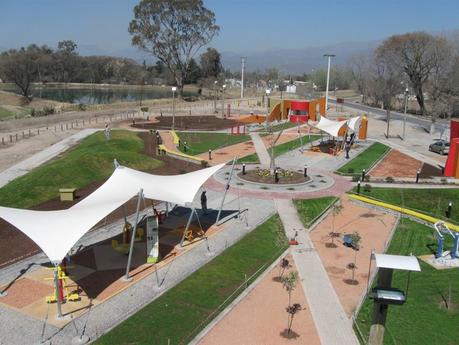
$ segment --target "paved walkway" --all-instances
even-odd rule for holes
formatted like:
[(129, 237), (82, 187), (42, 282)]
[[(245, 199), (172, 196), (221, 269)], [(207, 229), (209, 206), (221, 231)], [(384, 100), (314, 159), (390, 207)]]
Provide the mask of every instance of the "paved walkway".
[(270, 164), (270, 156), (263, 141), (258, 133), (250, 133), (251, 137), (260, 161), (260, 164), (265, 166), (269, 166)]
[(327, 345), (358, 345), (359, 343), (356, 336), (353, 331), (351, 322), (348, 318), (330, 281), (320, 258), (313, 245), (308, 232), (303, 230), (303, 225), (298, 216), (295, 208), (291, 200), (282, 200), (276, 199), (275, 204), (286, 232), (288, 238), (294, 237), (295, 231), (298, 230), (298, 238), (299, 245), (292, 249), (292, 254), (298, 269), (304, 291), (322, 344)]
[(100, 129), (85, 129), (65, 139), (34, 155), (7, 169), (0, 173), (0, 187), (2, 187), (11, 181), (26, 174), (31, 170), (50, 160), (59, 154), (74, 146), (78, 142), (88, 136), (98, 131)]

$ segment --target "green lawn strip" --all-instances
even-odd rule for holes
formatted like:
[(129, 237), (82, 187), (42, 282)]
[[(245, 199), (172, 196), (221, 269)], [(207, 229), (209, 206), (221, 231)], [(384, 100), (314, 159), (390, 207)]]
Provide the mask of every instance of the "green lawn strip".
[[(438, 344), (455, 344), (459, 338), (459, 291), (458, 268), (453, 269), (437, 270), (420, 260), (422, 272), (411, 272), (407, 302), (401, 306), (389, 306), (384, 341), (384, 345), (407, 344), (425, 345)], [(437, 244), (433, 236), (433, 229), (405, 218), (397, 228), (388, 250), (388, 254), (407, 255), (417, 255), (430, 254)], [(364, 303), (357, 317), (357, 323), (365, 338), (368, 339), (371, 322), (373, 306), (372, 300), (367, 298)], [(394, 270), (392, 286), (405, 291), (407, 283), (407, 271)], [(446, 311), (444, 298), (448, 300), (448, 292), (450, 284), (453, 308)], [(451, 248), (451, 242), (445, 242), (445, 248)], [(367, 281), (360, 281), (361, 285)]]
[[(351, 176), (354, 175), (360, 175), (363, 169), (367, 171), (379, 161), (390, 148), (387, 146), (378, 142), (374, 143), (350, 161), (346, 164), (339, 168), (337, 171), (339, 174)], [(348, 172), (352, 170), (354, 172)]]
[(14, 112), (11, 111), (5, 108), (0, 106), (0, 119), (4, 119), (9, 118), (14, 116)]
[[(291, 122), (286, 122), (285, 124), (283, 123), (277, 124), (270, 127), (270, 132), (277, 132), (283, 129), (287, 129), (298, 126), (296, 125), (298, 124)], [(257, 132), (265, 132), (266, 134), (266, 128), (264, 127), (254, 131)]]
[(315, 221), (319, 217), (336, 201), (337, 197), (320, 197), (322, 198), (308, 199), (298, 199), (294, 200), (294, 204), (296, 208), (300, 218), (305, 228), (309, 228)]
[(110, 176), (114, 171), (113, 160), (116, 158), (120, 164), (136, 169), (145, 170), (153, 169), (163, 164), (162, 162), (154, 159), (142, 153), (144, 148), (144, 141), (134, 132), (113, 129), (110, 141), (106, 140), (102, 132), (96, 133), (86, 138), (78, 145), (54, 160), (35, 169), (25, 175), (14, 180), (0, 189), (0, 205), (11, 207), (29, 208), (51, 199), (57, 197), (59, 188), (81, 188), (93, 182), (102, 180)]
[[(245, 274), (248, 278), (264, 265), (269, 266), (287, 247), (287, 243), (279, 217), (275, 215), (218, 256), (174, 287), (96, 341), (97, 344), (167, 344), (169, 338), (171, 344), (186, 344), (197, 334), (233, 300), (241, 293), (241, 289), (231, 297), (230, 296), (244, 281)], [(225, 305), (219, 306), (227, 299)], [(264, 271), (260, 270), (257, 276)]]
[(239, 164), (246, 163), (254, 163), (259, 164), (260, 162), (259, 158), (257, 153), (255, 151), (255, 153), (239, 158), (238, 161)]
[[(300, 138), (298, 138), (293, 140), (274, 146), (274, 156), (277, 157), (287, 152), (295, 149), (301, 147), (301, 142)], [(317, 140), (317, 139), (321, 137), (317, 135), (306, 135), (302, 137), (302, 141), (303, 145), (305, 145), (310, 142)], [(269, 152), (269, 148), (267, 148), (268, 150)]]
[[(445, 212), (447, 210), (449, 201), (453, 202), (452, 212), (450, 221), (459, 223), (459, 189), (420, 189), (398, 188), (390, 188), (372, 187), (370, 191), (366, 191), (362, 187), (359, 194), (381, 201), (391, 204), (411, 209), (435, 217), (447, 220)], [(355, 187), (353, 191), (357, 191)]]
[[(191, 132), (177, 132), (182, 144), (179, 146), (179, 150), (190, 155), (197, 155), (206, 152), (210, 149), (213, 150), (236, 144), (250, 140), (250, 135), (235, 135), (224, 133)], [(183, 143), (186, 142), (187, 146), (186, 152)]]

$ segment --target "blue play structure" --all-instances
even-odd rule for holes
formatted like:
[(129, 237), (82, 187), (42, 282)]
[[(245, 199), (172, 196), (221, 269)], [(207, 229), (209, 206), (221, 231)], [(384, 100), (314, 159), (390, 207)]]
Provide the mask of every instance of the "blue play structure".
[(434, 258), (439, 258), (443, 256), (444, 238), (444, 234), (452, 236), (453, 240), (453, 246), (450, 252), (451, 258), (454, 259), (458, 257), (458, 249), (459, 237), (459, 233), (451, 231), (444, 222), (440, 221), (434, 224), (434, 229), (436, 230), (435, 234), (437, 241), (437, 250)]

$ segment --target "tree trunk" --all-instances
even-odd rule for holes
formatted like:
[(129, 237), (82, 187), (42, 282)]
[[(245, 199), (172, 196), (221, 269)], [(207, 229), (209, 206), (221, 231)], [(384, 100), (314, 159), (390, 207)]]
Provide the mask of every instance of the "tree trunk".
[(422, 90), (422, 88), (418, 88), (416, 91), (416, 98), (418, 103), (420, 107), (421, 115), (425, 115), (425, 105), (424, 98)]
[(390, 126), (390, 108), (388, 105), (386, 108), (386, 119), (387, 123), (386, 136), (387, 140), (389, 138)]

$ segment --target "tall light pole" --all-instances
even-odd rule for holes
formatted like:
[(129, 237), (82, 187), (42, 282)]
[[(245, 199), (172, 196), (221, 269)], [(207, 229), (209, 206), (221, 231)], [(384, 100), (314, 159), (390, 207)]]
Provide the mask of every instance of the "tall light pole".
[(225, 94), (226, 84), (223, 84), (222, 87), (222, 116), (225, 117), (225, 103), (224, 105), (225, 101)]
[(404, 114), (403, 131), (403, 140), (405, 140), (405, 131), (406, 127), (407, 111), (407, 107), (408, 95), (409, 91), (408, 86), (405, 90), (405, 97)]
[(245, 63), (247, 58), (245, 57), (241, 57), (241, 99), (245, 98), (244, 97), (244, 81)]
[(322, 56), (327, 57), (328, 57), (328, 61), (327, 76), (326, 86), (325, 105), (325, 114), (327, 114), (328, 108), (328, 96), (329, 86), (330, 72), (331, 58), (337, 56), (333, 54), (325, 54)]
[(171, 88), (173, 95), (172, 113), (172, 126), (171, 128), (174, 132), (175, 128), (175, 93), (177, 89), (175, 86)]
[(216, 79), (214, 82), (213, 88), (214, 96), (213, 94), (214, 98), (214, 112), (216, 115), (217, 111), (217, 94), (218, 88), (217, 86), (218, 82)]
[(271, 90), (270, 89), (266, 89), (266, 95), (267, 111), (265, 124), (266, 128), (266, 131), (268, 131), (268, 125), (269, 109), (269, 96), (271, 92)]

